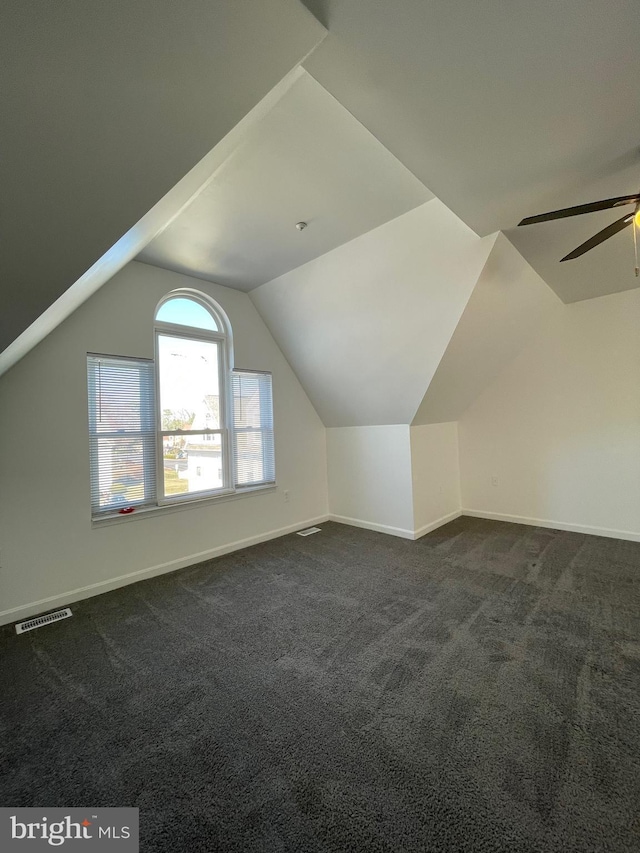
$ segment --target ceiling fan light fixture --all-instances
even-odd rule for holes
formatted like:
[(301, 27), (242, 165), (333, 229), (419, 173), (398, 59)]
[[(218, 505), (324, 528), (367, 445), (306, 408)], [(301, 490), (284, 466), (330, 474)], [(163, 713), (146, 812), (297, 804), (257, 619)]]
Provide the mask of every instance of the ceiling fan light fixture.
[(637, 229), (640, 229), (640, 193), (632, 196), (615, 197), (577, 206), (557, 210), (523, 219), (518, 225), (528, 225), (602, 210), (606, 210), (625, 205), (634, 205), (634, 211), (624, 216), (603, 229), (560, 260), (562, 262), (578, 258), (632, 224), (636, 260), (635, 274), (640, 276), (640, 269), (638, 265)]

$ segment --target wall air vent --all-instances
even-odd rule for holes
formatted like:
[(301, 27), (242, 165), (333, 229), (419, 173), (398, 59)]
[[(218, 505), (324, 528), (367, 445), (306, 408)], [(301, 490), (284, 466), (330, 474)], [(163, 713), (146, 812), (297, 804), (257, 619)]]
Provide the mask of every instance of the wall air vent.
[(297, 535), (304, 536), (308, 536), (318, 532), (321, 532), (321, 529), (317, 527), (311, 527), (297, 532)]
[(62, 610), (56, 611), (48, 614), (24, 621), (15, 625), (16, 633), (20, 634), (63, 619), (72, 617), (71, 609), (67, 608)]

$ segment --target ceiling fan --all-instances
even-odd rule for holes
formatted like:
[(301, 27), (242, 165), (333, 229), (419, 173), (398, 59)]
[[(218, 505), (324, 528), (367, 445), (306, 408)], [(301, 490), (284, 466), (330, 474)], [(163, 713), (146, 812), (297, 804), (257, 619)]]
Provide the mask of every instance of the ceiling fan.
[(635, 205), (635, 210), (609, 225), (561, 259), (562, 262), (574, 259), (582, 255), (616, 234), (633, 223), (634, 241), (636, 248), (636, 266), (635, 273), (638, 277), (636, 227), (640, 227), (640, 194), (612, 198), (558, 210), (525, 218), (517, 224), (520, 226), (538, 223), (628, 205)]

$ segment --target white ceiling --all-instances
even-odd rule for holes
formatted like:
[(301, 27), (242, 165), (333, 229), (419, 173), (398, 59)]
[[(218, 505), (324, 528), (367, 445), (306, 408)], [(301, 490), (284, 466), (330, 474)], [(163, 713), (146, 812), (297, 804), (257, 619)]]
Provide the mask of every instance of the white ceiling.
[[(640, 189), (640, 4), (635, 0), (395, 0), (303, 0), (318, 20), (296, 0), (194, 0), (186, 5), (163, 0), (90, 4), (80, 0), (21, 0), (4, 10), (0, 38), (3, 67), (0, 107), (4, 120), (0, 180), (4, 210), (0, 270), (4, 298), (0, 321), (0, 346), (2, 350), (83, 276), (300, 61), (324, 89), (307, 79), (266, 125), (260, 139), (249, 137), (202, 198), (203, 216), (174, 223), (148, 251), (145, 258), (246, 289), (313, 258), (431, 197), (427, 186), (480, 236), (502, 230), (565, 302), (636, 287), (628, 231), (578, 260), (559, 265), (558, 259), (618, 215), (605, 213), (512, 231), (522, 216)], [(302, 234), (292, 228), (298, 218), (311, 221)]]
[(305, 62), (305, 67), (435, 193), (440, 199), (481, 236), (504, 229), (534, 267), (566, 302), (638, 286), (631, 267), (618, 259), (627, 256), (624, 237), (613, 238), (609, 247), (594, 249), (584, 260), (557, 264), (560, 257), (608, 223), (606, 217), (588, 217), (588, 223), (535, 226), (518, 236), (509, 231), (525, 216), (640, 189), (640, 87), (640, 4), (635, 0), (482, 0), (348, 0), (303, 0), (329, 30), (329, 36)]
[(403, 423), (410, 423), (439, 364), (493, 246), (496, 236), (480, 238), (436, 198), (425, 204), (250, 292), (251, 298), (299, 378), (324, 424), (329, 427)]
[[(193, 202), (138, 255), (138, 260), (248, 291), (329, 251), (433, 198), (432, 194), (350, 114), (308, 74), (304, 73), (259, 124), (253, 126), (240, 146)], [(294, 226), (299, 221), (308, 222), (307, 228), (299, 232)]]
[[(630, 227), (579, 258), (561, 263), (560, 259), (601, 230), (624, 215), (633, 212), (632, 205), (613, 209), (504, 231), (511, 242), (566, 303), (630, 289), (638, 286), (639, 282), (634, 273), (633, 231)], [(628, 154), (602, 167), (602, 177), (584, 184), (580, 187), (570, 187), (561, 197), (570, 199), (569, 204), (579, 204), (610, 197), (626, 195), (640, 190), (640, 149), (635, 147)], [(555, 192), (538, 212), (563, 206), (559, 201), (560, 195)]]
[(71, 286), (133, 226), (283, 78), (324, 37), (324, 29), (297, 0), (191, 0), (186, 4), (168, 0), (111, 0), (107, 2), (23, 0), (3, 4), (0, 30), (2, 143), (0, 182), (2, 189), (2, 248), (0, 262), (3, 302), (0, 314), (0, 351), (4, 349)]

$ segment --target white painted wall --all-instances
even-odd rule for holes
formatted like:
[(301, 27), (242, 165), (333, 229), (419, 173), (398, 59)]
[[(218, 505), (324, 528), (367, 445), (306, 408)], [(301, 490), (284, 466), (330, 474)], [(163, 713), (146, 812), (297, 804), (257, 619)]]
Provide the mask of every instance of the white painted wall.
[(330, 513), (336, 520), (413, 539), (413, 518), (410, 429), (408, 425), (378, 425), (361, 427), (331, 428), (327, 430), (327, 445)]
[(461, 506), (460, 479), (457, 422), (416, 426), (412, 426), (410, 431), (414, 524), (416, 536), (421, 536), (460, 514)]
[(424, 424), (457, 421), (475, 399), (499, 374), (526, 344), (560, 303), (559, 299), (503, 234), (499, 234), (464, 311), (414, 418), (413, 424)]
[(441, 359), (495, 241), (496, 235), (481, 239), (439, 201), (435, 199), (252, 291), (250, 296), (299, 377), (326, 426), (337, 427), (410, 423)]
[[(119, 577), (157, 567), (187, 565), (233, 543), (304, 525), (325, 516), (328, 511), (325, 430), (305, 393), (246, 294), (135, 262), (128, 265), (22, 360), (0, 378), (0, 621), (8, 621), (121, 584)], [(167, 291), (188, 285), (210, 294), (225, 309), (233, 326), (236, 366), (273, 370), (278, 490), (151, 515), (133, 517), (93, 528), (90, 520), (86, 371), (86, 351), (146, 357), (153, 355), (152, 319), (157, 302)], [(290, 501), (285, 504), (282, 491), (290, 492)], [(34, 604), (52, 597), (54, 602)], [(90, 587), (74, 596), (67, 594)]]
[[(640, 289), (556, 307), (549, 322), (462, 416), (459, 426), (463, 508), (485, 515), (640, 540)], [(498, 478), (496, 487), (491, 484), (492, 475)]]
[(457, 423), (412, 427), (405, 425), (382, 425), (362, 427), (328, 428), (327, 433), (330, 514), (335, 520), (411, 539), (424, 534), (460, 514), (460, 480), (458, 454)]

